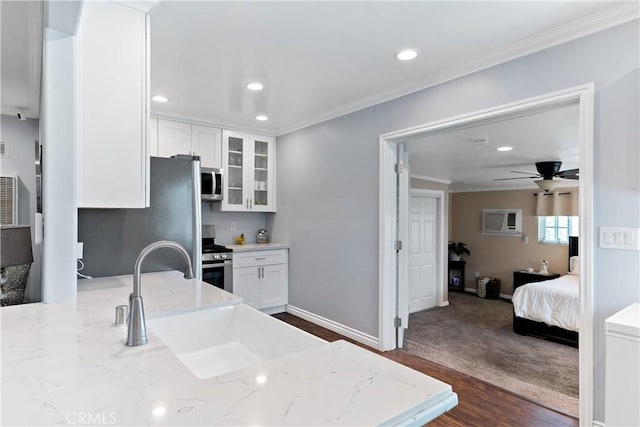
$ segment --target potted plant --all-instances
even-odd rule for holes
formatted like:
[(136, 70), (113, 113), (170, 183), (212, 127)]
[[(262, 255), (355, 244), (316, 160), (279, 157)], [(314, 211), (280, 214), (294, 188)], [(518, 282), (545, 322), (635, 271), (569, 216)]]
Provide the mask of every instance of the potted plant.
[(451, 261), (460, 261), (463, 254), (470, 255), (470, 250), (466, 247), (466, 243), (449, 241), (448, 244), (448, 250)]

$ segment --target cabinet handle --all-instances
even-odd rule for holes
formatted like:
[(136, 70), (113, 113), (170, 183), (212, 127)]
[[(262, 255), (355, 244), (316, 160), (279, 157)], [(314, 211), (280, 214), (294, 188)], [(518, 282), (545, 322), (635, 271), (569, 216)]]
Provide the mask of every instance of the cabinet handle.
[(261, 267), (261, 277), (264, 278), (264, 267)]
[(266, 260), (266, 257), (259, 257), (254, 259), (257, 261), (264, 260)]
[(249, 207), (249, 200), (247, 197), (246, 202), (246, 209), (250, 208)]
[(254, 209), (253, 208), (253, 199), (250, 199), (250, 210)]

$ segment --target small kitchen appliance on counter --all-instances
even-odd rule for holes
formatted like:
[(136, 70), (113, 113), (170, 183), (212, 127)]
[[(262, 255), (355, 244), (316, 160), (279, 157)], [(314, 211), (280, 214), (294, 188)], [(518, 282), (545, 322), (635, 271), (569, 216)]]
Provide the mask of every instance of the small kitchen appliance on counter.
[(262, 228), (263, 229), (258, 230), (256, 241), (258, 243), (269, 243), (269, 237), (268, 232), (266, 229)]

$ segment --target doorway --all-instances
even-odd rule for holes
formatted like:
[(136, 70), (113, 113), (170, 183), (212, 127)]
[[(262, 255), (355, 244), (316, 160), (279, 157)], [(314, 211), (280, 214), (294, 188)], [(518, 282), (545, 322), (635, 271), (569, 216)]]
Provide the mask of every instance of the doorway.
[(580, 418), (584, 424), (593, 418), (593, 379), (591, 374), (593, 367), (593, 286), (593, 270), (592, 266), (593, 252), (593, 154), (594, 150), (593, 135), (593, 106), (594, 88), (592, 83), (476, 112), (385, 134), (380, 136), (380, 301), (379, 326), (380, 346), (382, 350), (394, 349), (398, 331), (393, 324), (407, 325), (406, 320), (400, 317), (404, 314), (396, 309), (404, 304), (396, 299), (402, 296), (401, 281), (396, 281), (398, 266), (406, 265), (407, 252), (400, 251), (396, 260), (396, 242), (407, 238), (398, 224), (397, 196), (409, 190), (401, 184), (407, 180), (398, 179), (394, 171), (403, 169), (394, 167), (398, 162), (398, 144), (414, 138), (464, 126), (499, 120), (574, 103), (579, 106), (579, 159), (580, 179), (579, 183), (580, 199), (580, 252), (582, 261), (580, 275), (580, 294), (581, 298), (579, 350), (580, 392)]

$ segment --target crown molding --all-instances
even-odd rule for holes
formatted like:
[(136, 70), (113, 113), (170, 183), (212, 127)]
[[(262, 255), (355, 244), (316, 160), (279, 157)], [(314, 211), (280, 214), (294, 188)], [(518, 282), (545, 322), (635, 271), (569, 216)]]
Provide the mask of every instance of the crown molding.
[(275, 137), (276, 135), (273, 130), (262, 128), (255, 128), (227, 122), (219, 122), (209, 119), (196, 116), (174, 114), (170, 113), (160, 113), (152, 110), (149, 117), (153, 118), (184, 122), (197, 125), (215, 127), (227, 130), (255, 133), (260, 135), (271, 136)]
[(452, 183), (454, 181), (445, 179), (415, 174), (410, 174), (410, 178), (412, 178), (429, 181), (448, 185)]
[(276, 130), (276, 135), (281, 136), (348, 114), (358, 111), (450, 81), (515, 59), (617, 26), (640, 18), (640, 3), (635, 1), (624, 1), (616, 5), (561, 26), (555, 27), (520, 40), (488, 54), (481, 59), (424, 80), (416, 85), (404, 86), (376, 94), (342, 106), (282, 128)]

